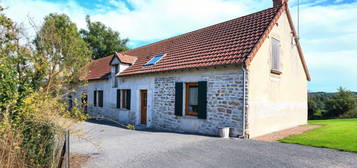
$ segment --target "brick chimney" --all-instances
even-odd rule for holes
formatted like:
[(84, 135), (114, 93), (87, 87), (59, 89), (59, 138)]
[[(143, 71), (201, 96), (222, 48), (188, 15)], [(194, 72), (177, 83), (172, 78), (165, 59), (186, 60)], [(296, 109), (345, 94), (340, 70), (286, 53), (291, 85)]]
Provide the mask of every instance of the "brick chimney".
[(288, 2), (288, 0), (273, 0), (273, 7), (281, 6), (283, 4)]

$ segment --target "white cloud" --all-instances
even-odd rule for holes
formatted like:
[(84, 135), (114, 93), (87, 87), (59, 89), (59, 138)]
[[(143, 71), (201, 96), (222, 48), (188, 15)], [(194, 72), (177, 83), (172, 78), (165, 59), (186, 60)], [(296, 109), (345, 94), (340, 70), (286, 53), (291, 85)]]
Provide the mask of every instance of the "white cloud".
[(247, 11), (240, 2), (213, 0), (194, 0), (196, 1), (184, 0), (179, 1), (169, 0), (143, 1), (133, 1), (129, 1), (135, 9), (134, 11), (111, 11), (107, 13), (93, 15), (91, 19), (100, 21), (119, 31), (124, 35), (134, 40), (153, 40), (166, 38), (172, 36), (173, 34), (184, 33), (190, 31), (213, 24), (237, 17), (247, 13)]
[[(100, 21), (120, 32), (122, 36), (130, 39), (132, 44), (142, 41), (153, 41), (163, 39), (238, 17), (247, 14), (267, 8), (272, 6), (272, 1), (260, 0), (158, 0), (127, 0), (134, 9), (130, 11), (124, 2), (116, 0), (109, 0), (110, 4), (116, 7), (116, 9), (110, 8), (106, 6), (97, 6), (95, 10), (90, 10), (83, 7), (72, 1), (58, 2), (46, 2), (38, 0), (17, 0), (15, 1), (5, 0), (3, 5), (10, 8), (5, 13), (19, 23), (27, 20), (27, 15), (35, 19), (37, 23), (41, 23), (42, 18), (51, 12), (66, 13), (81, 28), (85, 28), (85, 15), (90, 14), (93, 21)], [(357, 3), (341, 4), (337, 5), (338, 0), (333, 2), (326, 0), (317, 0), (312, 2), (309, 0), (300, 0), (301, 4), (301, 41), (313, 80), (310, 84), (311, 90), (315, 90), (324, 89), (329, 91), (333, 90), (342, 84), (351, 87), (350, 89), (357, 90), (357, 80), (351, 80), (351, 78), (357, 79), (357, 71), (355, 67), (357, 64), (357, 22), (355, 21), (357, 17)], [(291, 11), (296, 21), (296, 8), (297, 0), (290, 0)], [(318, 5), (327, 3), (331, 5), (325, 6)]]
[(311, 89), (316, 91), (322, 89), (330, 91), (334, 91), (337, 87), (342, 86), (348, 87), (350, 89), (357, 90), (357, 39), (357, 22), (355, 22), (357, 15), (357, 3), (350, 4), (332, 5), (325, 6), (307, 5), (301, 6), (301, 29), (301, 41), (313, 80), (310, 84)]
[(29, 17), (35, 22), (36, 26), (40, 26), (42, 23), (44, 17), (50, 13), (64, 13), (70, 16), (72, 21), (76, 23), (78, 27), (85, 27), (85, 15), (88, 11), (74, 2), (70, 1), (65, 3), (55, 3), (47, 2), (39, 0), (4, 0), (1, 5), (6, 8), (5, 12), (7, 15), (18, 23), (23, 25), (28, 34), (33, 35), (34, 30), (29, 23)]
[(90, 10), (83, 7), (72, 1), (52, 2), (48, 2), (41, 0), (4, 0), (5, 7), (10, 7), (5, 11), (10, 17), (19, 22), (27, 24), (27, 16), (36, 19), (36, 23), (40, 24), (43, 17), (53, 12), (64, 13), (70, 16), (72, 20), (81, 28), (85, 28), (85, 15), (90, 14), (93, 21), (100, 21), (120, 32), (123, 36), (135, 41), (150, 41), (162, 39), (175, 35), (191, 31), (214, 24), (238, 17), (262, 9), (269, 7), (272, 3), (261, 2), (261, 0), (248, 1), (240, 0), (178, 0), (149, 0), (145, 1), (141, 0), (127, 0), (135, 10), (130, 11), (122, 1), (114, 0), (107, 1), (117, 9), (110, 8), (103, 5), (97, 5), (95, 10)]

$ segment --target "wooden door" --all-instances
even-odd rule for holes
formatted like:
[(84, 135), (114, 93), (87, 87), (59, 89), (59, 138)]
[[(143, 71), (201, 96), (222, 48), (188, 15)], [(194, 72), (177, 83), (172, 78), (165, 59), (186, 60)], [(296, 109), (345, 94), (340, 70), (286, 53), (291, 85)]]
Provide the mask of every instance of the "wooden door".
[(142, 90), (140, 91), (141, 99), (141, 124), (146, 124), (147, 118), (147, 90)]

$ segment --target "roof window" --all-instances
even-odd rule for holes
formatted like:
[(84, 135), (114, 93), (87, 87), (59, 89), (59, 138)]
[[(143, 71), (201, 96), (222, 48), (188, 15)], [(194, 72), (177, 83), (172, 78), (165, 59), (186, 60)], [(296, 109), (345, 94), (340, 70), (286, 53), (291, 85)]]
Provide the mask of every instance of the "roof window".
[(155, 64), (163, 58), (166, 54), (162, 54), (157, 56), (156, 56), (151, 59), (145, 64), (144, 65), (144, 66), (148, 66), (153, 65)]

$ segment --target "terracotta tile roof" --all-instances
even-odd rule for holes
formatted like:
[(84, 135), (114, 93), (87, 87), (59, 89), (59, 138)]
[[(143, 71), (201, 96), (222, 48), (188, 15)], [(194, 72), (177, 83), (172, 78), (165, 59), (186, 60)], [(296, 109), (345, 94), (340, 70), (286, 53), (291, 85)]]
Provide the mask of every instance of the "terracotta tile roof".
[[(135, 64), (127, 69), (120, 73), (120, 76), (154, 72), (176, 70), (180, 69), (204, 67), (220, 65), (237, 64), (245, 63), (245, 62), (251, 54), (253, 50), (276, 16), (284, 9), (281, 6), (268, 9), (255, 13), (211, 26), (188, 33), (171, 38), (124, 52), (124, 54), (135, 55), (138, 59)], [(142, 66), (153, 57), (164, 53), (168, 54), (153, 66)]]
[(120, 61), (120, 62), (128, 64), (134, 64), (137, 59), (137, 57), (128, 55), (121, 53), (116, 53), (116, 54), (118, 57)]
[(110, 64), (113, 58), (115, 57), (119, 58), (120, 62), (128, 64), (134, 64), (137, 59), (136, 57), (120, 53), (116, 53), (113, 55), (105, 57), (95, 60), (92, 61), (89, 66), (89, 72), (87, 76), (87, 79), (90, 80), (103, 79), (108, 77), (108, 76), (111, 72), (111, 66)]
[[(271, 8), (255, 13), (211, 26), (151, 44), (124, 52), (116, 54), (122, 62), (132, 64), (131, 66), (118, 75), (122, 76), (156, 72), (177, 70), (191, 68), (196, 68), (234, 64), (243, 64), (248, 66), (267, 37), (275, 24), (283, 12), (287, 12), (289, 22), (293, 35), (296, 37), (296, 34), (288, 8), (287, 2), (282, 5)], [(105, 58), (93, 61), (90, 69), (89, 79), (101, 79), (110, 72), (109, 62), (111, 61), (112, 56), (108, 56), (111, 58)], [(298, 49), (299, 55), (303, 64), (307, 79), (310, 80), (310, 76), (306, 65), (298, 38), (295, 39)], [(152, 58), (165, 53), (167, 55), (154, 65), (148, 66), (143, 66)]]
[(89, 70), (87, 77), (88, 80), (92, 80), (101, 79), (105, 78), (111, 71), (111, 67), (109, 64), (113, 57), (113, 55), (111, 56), (109, 56), (94, 60), (93, 59), (88, 68)]

